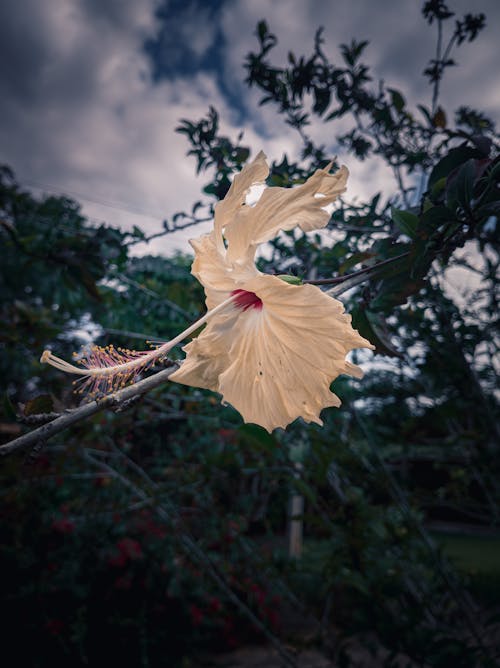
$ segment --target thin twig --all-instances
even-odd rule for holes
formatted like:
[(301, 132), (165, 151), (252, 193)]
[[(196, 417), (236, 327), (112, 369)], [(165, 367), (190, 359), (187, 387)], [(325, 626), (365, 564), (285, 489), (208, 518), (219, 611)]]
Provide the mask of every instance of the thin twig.
[(190, 313), (171, 300), (155, 291), (142, 285), (138, 282), (122, 273), (118, 273), (117, 278), (134, 288), (160, 301), (174, 311), (178, 313), (186, 319), (191, 320), (195, 315)]
[(168, 227), (159, 232), (143, 238), (134, 238), (130, 241), (125, 243), (124, 246), (128, 247), (142, 243), (148, 243), (154, 239), (158, 238), (183, 230), (187, 228), (204, 222), (208, 222), (213, 220), (212, 216), (201, 218), (195, 218), (186, 214), (186, 218), (188, 218), (189, 222), (182, 225), (174, 224), (173, 228), (169, 226)]
[(88, 403), (57, 418), (50, 422), (7, 443), (0, 446), (0, 456), (5, 456), (30, 447), (41, 441), (45, 442), (56, 434), (79, 422), (84, 420), (106, 409), (115, 409), (131, 398), (142, 395), (166, 382), (172, 374), (178, 367), (174, 362), (169, 367), (153, 375), (103, 398)]
[[(443, 28), (441, 19), (438, 19), (437, 22), (438, 34), (436, 48), (436, 56), (435, 61), (438, 66), (442, 63), (441, 51), (442, 47), (442, 36)], [(441, 71), (434, 81), (432, 100), (431, 114), (434, 115), (436, 112), (437, 102), (439, 94), (440, 82), (442, 75)]]
[(342, 276), (322, 279), (310, 280), (305, 280), (304, 283), (315, 285), (337, 285), (349, 281), (353, 278), (369, 273), (376, 272), (379, 268), (403, 258), (409, 255), (408, 251), (397, 256), (387, 259), (369, 267), (364, 268), (358, 271)]
[(58, 412), (48, 412), (46, 413), (40, 413), (29, 415), (25, 415), (19, 416), (19, 420), (27, 425), (34, 426), (46, 423), (52, 421), (57, 418), (62, 414)]

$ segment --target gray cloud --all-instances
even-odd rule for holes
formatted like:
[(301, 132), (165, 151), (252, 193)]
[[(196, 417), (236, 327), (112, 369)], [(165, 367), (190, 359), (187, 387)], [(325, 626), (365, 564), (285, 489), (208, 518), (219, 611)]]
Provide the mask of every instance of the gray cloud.
[[(202, 7), (181, 24), (182, 37), (196, 56), (202, 58), (221, 32), (223, 39), (223, 79), (249, 112), (243, 128), (239, 126), (240, 116), (220, 87), (215, 73), (202, 71), (153, 82), (151, 64), (143, 50), (144, 42), (158, 31), (155, 15), (156, 0), (25, 0), (21, 3), (9, 0), (0, 5), (0, 98), (2, 102), (2, 122), (0, 128), (0, 160), (13, 166), (22, 180), (85, 196), (84, 211), (93, 217), (129, 227), (135, 224), (156, 232), (163, 218), (192, 205), (207, 178), (194, 176), (194, 163), (185, 157), (187, 146), (184, 139), (173, 131), (181, 117), (201, 118), (210, 103), (220, 110), (223, 131), (233, 136), (243, 129), (246, 143), (256, 152), (262, 147), (270, 157), (279, 159), (285, 151), (294, 158), (301, 152), (298, 139), (270, 107), (257, 107), (259, 94), (243, 85), (242, 59), (257, 44), (253, 32), (258, 20), (265, 18), (281, 40), (275, 54), (284, 63), (288, 50), (309, 53), (317, 26), (325, 26), (325, 49), (331, 58), (338, 61), (338, 45), (353, 38), (372, 40), (367, 52), (376, 77), (382, 76), (415, 99), (426, 90), (422, 72), (433, 41), (420, 16), (418, 3), (339, 0), (335, 2), (280, 0), (274, 2), (237, 0), (222, 6), (216, 31)], [(485, 11), (489, 17), (489, 27), (477, 44), (465, 45), (459, 54), (460, 68), (450, 72), (443, 86), (443, 100), (452, 107), (463, 102), (486, 109), (499, 118), (498, 53), (494, 27), (499, 11), (494, 0), (477, 0), (473, 11)], [(362, 198), (391, 183), (390, 173), (378, 163), (357, 163), (350, 159), (351, 194)], [(338, 128), (317, 123), (310, 132), (333, 149)], [(176, 246), (185, 249), (188, 232), (158, 242), (153, 250), (167, 252)], [(455, 4), (465, 11), (467, 3), (461, 0)], [(171, 59), (177, 55), (172, 41)]]

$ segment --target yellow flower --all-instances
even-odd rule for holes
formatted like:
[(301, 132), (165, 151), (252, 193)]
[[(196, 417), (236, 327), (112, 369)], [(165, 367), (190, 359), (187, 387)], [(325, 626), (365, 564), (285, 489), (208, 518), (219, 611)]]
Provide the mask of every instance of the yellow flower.
[(340, 399), (330, 391), (330, 384), (341, 373), (361, 378), (362, 370), (345, 359), (353, 348), (374, 348), (352, 328), (350, 316), (344, 313), (343, 305), (313, 285), (294, 285), (276, 276), (265, 275), (257, 270), (254, 261), (257, 246), (274, 238), (282, 230), (291, 230), (298, 225), (304, 232), (325, 227), (331, 215), (323, 208), (332, 203), (345, 189), (348, 173), (345, 167), (330, 175), (329, 167), (317, 171), (301, 186), (289, 189), (275, 187), (266, 189), (253, 207), (244, 203), (250, 187), (264, 181), (269, 173), (263, 152), (236, 176), (224, 200), (215, 205), (214, 231), (191, 242), (195, 251), (192, 272), (204, 286), (208, 312), (173, 339), (146, 351), (94, 346), (76, 357), (79, 367), (65, 361), (46, 349), (40, 360), (77, 377), (78, 392), (93, 398), (109, 393), (137, 380), (141, 374), (167, 358), (169, 351), (206, 323), (205, 329), (185, 347), (186, 357), (180, 368), (170, 376), (171, 380), (221, 393), (223, 403), (229, 403), (240, 412), (245, 421), (259, 424), (269, 431), (286, 426), (298, 417), (321, 424), (320, 413), (323, 408), (340, 405)]
[(169, 379), (180, 383), (212, 390), (221, 394), (223, 403), (229, 403), (240, 412), (246, 422), (259, 424), (269, 431), (286, 426), (298, 417), (321, 425), (320, 413), (323, 408), (340, 405), (340, 399), (329, 390), (332, 381), (342, 373), (361, 378), (362, 370), (346, 360), (347, 353), (355, 348), (374, 347), (351, 327), (351, 317), (344, 313), (343, 305), (313, 285), (294, 285), (258, 271), (254, 262), (257, 246), (277, 236), (280, 230), (290, 230), (298, 226), (304, 231), (323, 228), (331, 216), (324, 208), (345, 191), (348, 172), (344, 166), (334, 174), (329, 173), (330, 166), (315, 172), (304, 184), (294, 188), (267, 187), (254, 207), (244, 203), (251, 186), (263, 182), (269, 173), (265, 156), (262, 152), (236, 176), (225, 198), (215, 206), (214, 231), (191, 242), (196, 254), (191, 272), (204, 286), (208, 311), (230, 301), (208, 320), (206, 328), (184, 348), (186, 357), (181, 366)]

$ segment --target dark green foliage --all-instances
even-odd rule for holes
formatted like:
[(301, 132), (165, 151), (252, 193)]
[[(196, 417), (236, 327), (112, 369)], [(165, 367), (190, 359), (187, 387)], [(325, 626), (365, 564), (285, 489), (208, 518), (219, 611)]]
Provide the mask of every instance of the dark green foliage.
[[(375, 344), (378, 351), (361, 383), (338, 378), (333, 388), (343, 399), (343, 408), (323, 411), (324, 427), (296, 423), (271, 435), (255, 425), (243, 425), (239, 416), (211, 393), (173, 384), (154, 391), (121, 414), (106, 413), (3, 465), (0, 562), (2, 596), (9, 613), (8, 638), (22, 627), (29, 642), (15, 648), (20, 663), (39, 666), (74, 665), (187, 666), (190, 657), (274, 636), (299, 648), (313, 643), (342, 666), (356, 666), (350, 647), (359, 642), (384, 666), (409, 665), (467, 668), (495, 665), (498, 648), (498, 568), (479, 576), (459, 562), (458, 572), (429, 531), (433, 522), (485, 532), (499, 531), (498, 406), (496, 400), (498, 227), (500, 170), (496, 129), (483, 112), (460, 106), (450, 128), (450, 114), (438, 105), (439, 86), (454, 47), (477, 38), (485, 17), (468, 15), (456, 21), (445, 49), (438, 47), (425, 72), (432, 85), (433, 105), (409, 109), (404, 92), (377, 82), (364, 60), (369, 52), (365, 41), (341, 45), (339, 65), (330, 63), (322, 52), (323, 32), (318, 30), (311, 57), (290, 53), (285, 67), (269, 61), (278, 40), (263, 20), (257, 27), (258, 48), (246, 61), (247, 79), (300, 135), (303, 160), (297, 163), (285, 156), (272, 165), (268, 185), (289, 187), (303, 182), (316, 168), (326, 166), (332, 148), (315, 144), (305, 132), (312, 119), (352, 121), (338, 141), (346, 161), (376, 157), (392, 168), (398, 188), (391, 198), (375, 192), (367, 202), (339, 202), (325, 234), (285, 233), (271, 243), (259, 262), (260, 270), (307, 280), (331, 279), (352, 289), (342, 296), (358, 330)], [(0, 332), (2, 388), (0, 435), (5, 442), (41, 417), (77, 403), (66, 378), (36, 362), (46, 344), (63, 357), (87, 339), (144, 349), (146, 339), (169, 339), (204, 310), (202, 290), (189, 274), (190, 258), (133, 257), (130, 246), (146, 237), (138, 228), (130, 235), (85, 221), (76, 203), (63, 197), (38, 199), (23, 191), (6, 168), (1, 175), (0, 226)], [(161, 235), (210, 217), (215, 202), (226, 194), (232, 173), (248, 161), (249, 148), (220, 134), (218, 114), (211, 107), (205, 119), (180, 121), (198, 172), (209, 171), (208, 198), (165, 222)], [(290, 560), (286, 551), (287, 505), (291, 493), (304, 497), (305, 553), (301, 560)], [(423, 4), (424, 19), (443, 34), (454, 13), (440, 0)], [(453, 296), (447, 284), (458, 270), (478, 279)]]

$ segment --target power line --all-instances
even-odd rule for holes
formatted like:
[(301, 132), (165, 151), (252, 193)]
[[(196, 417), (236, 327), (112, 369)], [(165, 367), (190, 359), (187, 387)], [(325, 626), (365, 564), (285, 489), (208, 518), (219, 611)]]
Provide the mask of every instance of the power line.
[(120, 211), (153, 219), (163, 221), (165, 217), (142, 210), (129, 205), (126, 207), (115, 202), (107, 201), (89, 197), (80, 193), (64, 188), (29, 180), (19, 179), (22, 182), (29, 187), (33, 187), (40, 190), (46, 190), (52, 193), (58, 194), (63, 196), (68, 195), (88, 202)]

